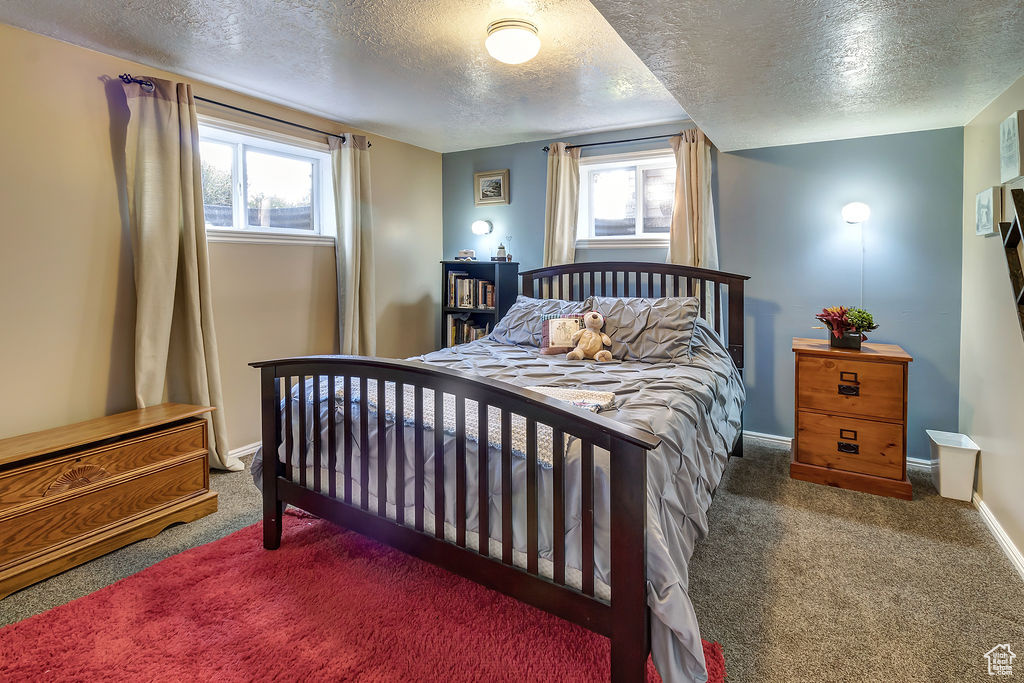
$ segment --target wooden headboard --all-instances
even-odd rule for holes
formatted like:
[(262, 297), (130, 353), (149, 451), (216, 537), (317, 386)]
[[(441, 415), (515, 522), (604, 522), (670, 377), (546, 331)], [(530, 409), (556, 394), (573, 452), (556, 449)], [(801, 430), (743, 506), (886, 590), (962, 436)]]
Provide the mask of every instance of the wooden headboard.
[(700, 301), (700, 315), (708, 321), (722, 338), (738, 368), (743, 369), (744, 331), (744, 282), (750, 277), (706, 269), (679, 265), (642, 262), (583, 262), (536, 269), (522, 272), (522, 294), (536, 298), (552, 298), (581, 301), (590, 296), (633, 297), (696, 296)]

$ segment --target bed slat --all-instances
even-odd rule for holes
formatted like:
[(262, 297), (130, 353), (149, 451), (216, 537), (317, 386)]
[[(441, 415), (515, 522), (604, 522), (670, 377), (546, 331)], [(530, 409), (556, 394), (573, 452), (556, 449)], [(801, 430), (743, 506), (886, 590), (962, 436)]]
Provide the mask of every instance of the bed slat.
[(501, 412), (501, 480), (502, 494), (501, 498), (502, 506), (502, 561), (506, 564), (512, 564), (513, 559), (512, 518), (512, 478), (511, 431), (511, 414), (504, 408)]
[(580, 481), (582, 489), (581, 532), (581, 556), (582, 592), (589, 596), (594, 596), (594, 524), (593, 501), (593, 445), (589, 442), (583, 442), (581, 452), (581, 477)]
[(291, 388), (292, 389), (291, 377), (284, 377), (282, 380), (284, 389), (283, 394), (285, 402), (285, 440), (286, 464), (285, 468), (286, 476), (289, 480), (293, 480), (293, 471), (292, 460), (294, 456), (293, 408)]
[(466, 546), (466, 499), (467, 495), (466, 472), (466, 437), (465, 398), (461, 396), (456, 396), (456, 432), (455, 436), (456, 444), (456, 498), (455, 505), (456, 527), (456, 544), (462, 547)]
[(328, 495), (332, 498), (337, 498), (337, 423), (336, 419), (337, 409), (337, 393), (336, 389), (337, 375), (329, 374), (328, 379), (327, 401), (328, 457), (328, 474), (329, 478), (328, 489)]
[(565, 511), (564, 488), (564, 436), (561, 430), (553, 429), (552, 440), (552, 492), (553, 524), (552, 529), (553, 581), (558, 584), (565, 584), (564, 574), (565, 566)]
[(344, 484), (344, 499), (347, 504), (352, 504), (352, 492), (353, 472), (352, 467), (353, 433), (352, 414), (353, 410), (352, 393), (352, 376), (345, 376), (343, 393), (344, 407), (344, 422), (343, 426), (344, 448), (343, 452)]
[(314, 393), (314, 400), (312, 405), (313, 415), (313, 491), (322, 492), (322, 454), (321, 431), (322, 426), (321, 419), (321, 406), (322, 408), (320, 387), (321, 383), (321, 376), (317, 375), (312, 377), (312, 386)]
[(386, 394), (387, 382), (378, 379), (377, 384), (377, 482), (378, 516), (386, 517), (387, 493), (387, 455)]
[(444, 539), (445, 503), (444, 478), (444, 444), (443, 413), (444, 392), (437, 390), (434, 396), (434, 427), (433, 431), (434, 437), (434, 482), (435, 486), (434, 497), (434, 533), (436, 538)]
[(404, 395), (405, 385), (399, 382), (395, 382), (395, 453), (395, 494), (396, 518), (399, 524), (404, 524), (405, 520), (405, 459), (406, 455), (405, 444), (405, 418)]
[(527, 522), (527, 571), (532, 574), (538, 574), (538, 557), (539, 553), (538, 540), (538, 505), (537, 440), (537, 425), (535, 420), (529, 419), (526, 426), (527, 456), (526, 460), (527, 474), (526, 478), (527, 488), (526, 504), (527, 510), (526, 518)]
[(488, 455), (489, 451), (488, 408), (486, 403), (480, 401), (478, 405), (478, 530), (479, 541), (478, 550), (481, 555), (489, 555), (489, 478)]
[(713, 287), (714, 291), (714, 329), (716, 333), (721, 333), (721, 322), (722, 318), (721, 313), (721, 287), (717, 284)]
[(425, 486), (425, 467), (423, 419), (424, 415), (423, 386), (416, 386), (414, 392), (414, 499), (415, 527), (419, 532), (424, 530)]
[(359, 455), (360, 465), (360, 483), (361, 497), (360, 504), (363, 510), (367, 510), (369, 506), (369, 440), (368, 417), (369, 411), (368, 384), (366, 376), (361, 376), (359, 382), (360, 451)]
[(300, 485), (305, 487), (307, 479), (308, 440), (306, 424), (307, 423), (306, 416), (307, 402), (305, 401), (306, 395), (306, 376), (302, 374), (299, 378), (299, 394), (300, 398), (299, 405), (298, 428), (299, 426), (299, 448), (300, 456), (299, 460), (300, 472)]

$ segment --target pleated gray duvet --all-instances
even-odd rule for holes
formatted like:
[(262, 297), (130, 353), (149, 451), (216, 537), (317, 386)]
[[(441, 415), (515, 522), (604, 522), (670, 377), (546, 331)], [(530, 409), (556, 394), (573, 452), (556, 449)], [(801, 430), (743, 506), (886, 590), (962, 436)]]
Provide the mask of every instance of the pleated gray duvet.
[[(639, 361), (568, 361), (562, 356), (541, 355), (536, 347), (509, 345), (487, 339), (438, 351), (413, 359), (526, 387), (545, 385), (610, 391), (615, 395), (615, 407), (600, 414), (658, 435), (663, 443), (648, 455), (647, 575), (649, 604), (652, 612), (651, 643), (654, 662), (666, 681), (706, 681), (699, 628), (688, 594), (688, 563), (695, 545), (708, 532), (706, 513), (725, 466), (728, 453), (740, 433), (744, 389), (741, 378), (722, 343), (702, 319), (695, 324), (689, 359), (651, 363)], [(572, 439), (566, 452), (566, 578), (569, 583), (580, 586), (580, 488), (579, 443)], [(595, 576), (598, 594), (608, 597), (609, 559), (607, 452), (595, 451)], [(500, 558), (501, 527), (500, 449), (488, 445), (491, 554)], [(541, 573), (551, 575), (551, 470), (539, 468)], [(513, 544), (518, 551), (526, 549), (525, 459), (513, 458)], [(476, 545), (478, 444), (474, 441), (467, 446), (467, 544)], [(454, 539), (455, 501), (455, 438), (445, 433), (446, 535)], [(343, 490), (343, 458), (337, 457), (336, 473), (327, 472), (327, 415), (321, 414), (322, 478), (336, 477), (338, 491)], [(433, 527), (433, 450), (428, 448), (425, 483), (428, 531)], [(359, 501), (358, 401), (353, 400), (354, 446), (352, 486), (354, 499)], [(368, 491), (371, 509), (376, 508), (376, 453), (371, 446)], [(304, 437), (312, 443), (314, 387), (308, 387), (304, 405), (310, 431)], [(406, 473), (413, 472), (413, 429), (406, 429)], [(413, 518), (414, 482), (406, 477), (406, 520)], [(387, 468), (391, 481), (394, 475), (394, 439), (388, 438)], [(262, 454), (258, 452), (251, 469), (259, 486)], [(369, 410), (374, 415), (376, 390), (371, 380)], [(375, 444), (376, 419), (370, 419), (369, 444)], [(297, 411), (300, 404), (297, 392), (291, 396), (291, 409)], [(525, 553), (517, 552), (513, 561), (525, 566)], [(298, 473), (298, 445), (290, 460)], [(394, 517), (394, 500), (388, 500), (388, 515)], [(395, 416), (387, 414), (390, 438)], [(324, 399), (328, 390), (326, 384), (319, 388)], [(285, 462), (284, 444), (278, 457)], [(333, 389), (341, 398), (341, 384)], [(312, 482), (312, 466), (306, 478)], [(432, 445), (432, 435), (423, 440)]]

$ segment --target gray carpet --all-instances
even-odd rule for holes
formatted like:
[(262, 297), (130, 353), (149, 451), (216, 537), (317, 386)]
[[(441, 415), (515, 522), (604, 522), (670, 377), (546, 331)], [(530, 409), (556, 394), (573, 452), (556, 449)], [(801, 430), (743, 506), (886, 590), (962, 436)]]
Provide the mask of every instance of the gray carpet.
[(704, 638), (722, 643), (730, 681), (807, 683), (826, 681), (990, 681), (982, 654), (998, 643), (1008, 643), (1019, 656), (1015, 680), (1024, 679), (1024, 584), (971, 504), (938, 497), (927, 473), (911, 471), (915, 500), (907, 502), (793, 480), (788, 477), (789, 450), (760, 444), (746, 449), (746, 458), (731, 461), (710, 511), (711, 532), (692, 557), (690, 590)]
[[(760, 443), (748, 443), (745, 459), (732, 461), (710, 511), (711, 534), (697, 549), (691, 564), (691, 594), (705, 638), (722, 643), (731, 682), (990, 681), (982, 654), (998, 643), (1007, 643), (1024, 658), (1024, 585), (970, 504), (938, 498), (926, 475), (912, 473), (916, 498), (909, 502), (846, 491), (788, 479), (788, 451)], [(172, 527), (155, 538), (141, 541), (0, 600), (0, 625), (10, 623), (84, 595), (190, 547), (216, 539), (260, 519), (259, 498), (247, 474), (214, 473), (210, 483), (219, 494), (219, 512), (194, 523)], [(1024, 678), (1024, 660), (1018, 658), (1016, 678)]]

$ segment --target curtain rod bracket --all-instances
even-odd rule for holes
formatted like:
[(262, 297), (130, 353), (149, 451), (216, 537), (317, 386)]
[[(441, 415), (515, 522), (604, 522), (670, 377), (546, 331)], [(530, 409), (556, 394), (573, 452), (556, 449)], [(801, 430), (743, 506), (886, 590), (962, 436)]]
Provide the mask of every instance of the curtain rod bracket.
[(145, 92), (153, 92), (155, 89), (155, 84), (151, 81), (146, 79), (133, 77), (130, 73), (119, 74), (118, 78), (126, 84), (133, 83), (139, 84)]

